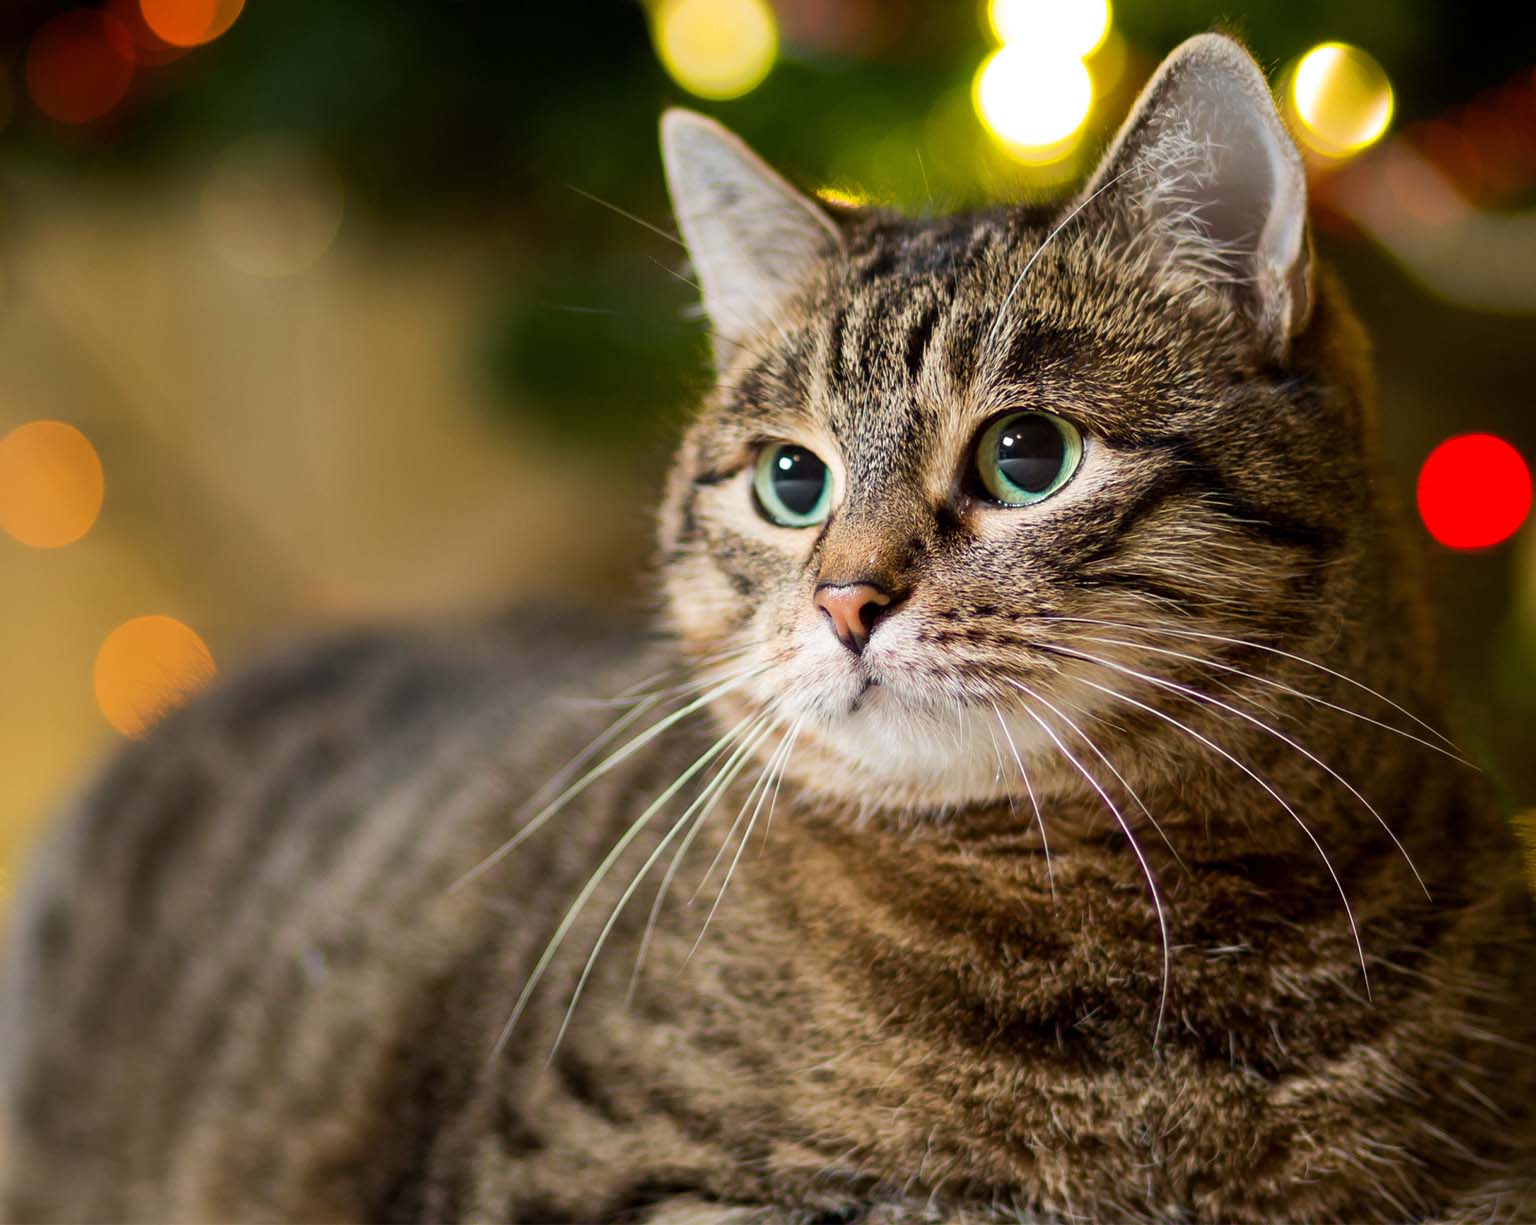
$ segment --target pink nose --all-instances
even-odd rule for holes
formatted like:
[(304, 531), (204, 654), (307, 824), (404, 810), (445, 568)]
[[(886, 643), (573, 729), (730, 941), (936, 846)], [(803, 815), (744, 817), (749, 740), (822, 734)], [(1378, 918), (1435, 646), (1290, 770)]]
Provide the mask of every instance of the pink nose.
[(828, 619), (832, 629), (842, 643), (856, 654), (861, 653), (882, 610), (891, 603), (891, 596), (874, 585), (866, 583), (822, 585), (815, 593), (814, 603)]

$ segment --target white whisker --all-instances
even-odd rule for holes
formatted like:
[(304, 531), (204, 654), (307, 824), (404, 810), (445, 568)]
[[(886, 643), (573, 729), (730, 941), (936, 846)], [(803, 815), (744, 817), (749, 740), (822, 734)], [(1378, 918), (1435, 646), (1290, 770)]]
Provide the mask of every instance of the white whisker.
[[(1179, 659), (1212, 668), (1247, 679), (1385, 730), (1431, 750), (1472, 769), (1479, 769), (1476, 765), (1460, 755), (1413, 733), (1363, 713), (1274, 679), (1251, 672), (1226, 662), (1168, 648), (1128, 640), (1096, 637), (1089, 635), (1080, 640), (1106, 645), (1117, 645)], [(1141, 628), (1127, 625), (1119, 628), (1130, 630)], [(1148, 628), (1152, 632), (1171, 632)]]
[(1347, 790), (1375, 819), (1395, 845), (1416, 879), (1427, 900), (1432, 900), (1428, 888), (1407, 850), (1374, 805), (1347, 780), (1326, 762), (1295, 740), (1249, 713), (1219, 699), (1164, 678), (1159, 678), (1089, 654), (1065, 648), (1051, 649), (1062, 650), (1094, 663), (1181, 694), (1189, 700), (1209, 704), (1241, 718), (1277, 739), (1321, 768)]
[[(1106, 628), (1154, 633), (1213, 641), (1254, 650), (1280, 657), (1317, 669), (1377, 699), (1423, 728), (1449, 748), (1458, 761), (1471, 766), (1459, 753), (1458, 746), (1447, 736), (1427, 722), (1388, 697), (1360, 681), (1317, 661), (1269, 645), (1197, 630), (1171, 627), (1164, 625), (1137, 625), (1086, 618), (1051, 616), (1040, 619), (1048, 621), (1097, 625)], [(1342, 713), (1356, 713), (1340, 707)]]
[(994, 712), (1026, 787), (1040, 832), (1048, 880), (1053, 902), (1056, 896), (1053, 869), (1043, 816), (1037, 797), (1018, 750), (999, 708), (993, 703)]
[[(1128, 823), (1102, 786), (1086, 769), (1044, 719), (1026, 704), (1022, 708), (1040, 727), (1095, 791), (1113, 815), (1139, 863), (1153, 900), (1162, 949), (1162, 976), (1160, 997), (1153, 1033), (1153, 1044), (1158, 1042), (1168, 1000), (1171, 970), (1171, 951), (1165, 912), (1155, 875)], [(1027, 695), (1039, 700), (1039, 695), (1022, 683), (1014, 681), (1014, 685)]]
[[(706, 788), (694, 800), (652, 850), (612, 908), (591, 950), (569, 1001), (551, 1050), (551, 1057), (562, 1041), (586, 984), (613, 928), (633, 895), (672, 840), (682, 830), (708, 793)], [(769, 714), (765, 712), (756, 716), (752, 727), (746, 732), (733, 762), (744, 756), (771, 731)], [(722, 746), (752, 719), (737, 724), (721, 741)], [(722, 772), (731, 767), (729, 762)]]
[(1182, 859), (1156, 819), (1121, 773), (1088, 735), (1081, 726), (1056, 705), (1036, 692), (1035, 698), (1066, 724), (1087, 746), (1109, 770), (1150, 822), (1180, 867), (1185, 867)]
[(494, 1053), (500, 1053), (566, 936), (588, 901), (626, 849), (646, 826), (657, 811), (668, 801), (750, 724), (764, 716), (755, 714), (742, 720), (717, 740), (660, 793), (623, 833), (588, 879), (564, 915), (531, 971), (493, 1048)]
[(765, 819), (762, 842), (766, 846), (773, 815), (784, 778), (787, 772), (789, 760), (807, 716), (802, 715), (796, 721), (791, 730), (790, 739), (774, 783), (773, 793)]
[[(690, 960), (697, 951), (726, 893), (769, 791), (767, 784), (760, 787), (754, 783), (754, 788), (750, 790), (735, 823), (727, 834), (726, 845), (756, 791), (757, 800), (719, 890), (689, 953), (684, 961)], [(786, 730), (784, 737), (759, 779), (761, 784), (772, 775), (780, 755), (790, 743), (791, 728)]]
[(679, 237), (647, 221), (633, 213), (615, 204), (572, 184), (565, 184), (569, 190), (596, 204), (607, 209), (639, 226), (657, 236), (679, 247), (686, 246)]
[(694, 892), (689, 898), (688, 905), (694, 905), (714, 871), (719, 865), (745, 813), (746, 807), (752, 800), (758, 789), (770, 776), (770, 768), (777, 755), (781, 742), (748, 793), (747, 797), (737, 818), (730, 827), (725, 838), (712, 859)]
[(740, 773), (747, 755), (761, 740), (744, 741), (712, 778), (689, 811), (699, 810), (664, 874), (649, 912), (639, 945), (625, 1000), (626, 1008), (632, 1001), (644, 960), (652, 940), (662, 907), (673, 880), (695, 839), (725, 791)]
[(1055, 238), (1092, 202), (1136, 168), (1134, 163), (1125, 170), (1108, 180), (1074, 207), (1046, 236), (1026, 261), (1018, 276), (1013, 282), (994, 319), (983, 345), (983, 354), (990, 351), (995, 335), (1015, 294), (1038, 259)]
[(1372, 996), (1363, 947), (1354, 915), (1341, 882), (1329, 858), (1315, 835), (1293, 808), (1265, 779), (1222, 747), (1167, 713), (1120, 692), (1084, 678), (1082, 682), (1110, 696), (1126, 702), (1170, 723), (1225, 758), (1251, 778), (1288, 813), (1316, 849), (1340, 896), (1356, 948), (1367, 998)]
[(521, 828), (478, 864), (458, 878), (449, 888), (450, 892), (463, 887), (494, 867), (563, 808), (573, 798), (589, 785), (689, 715), (767, 669), (768, 665), (756, 665), (734, 674), (690, 703), (655, 723), (570, 785), (536, 814)]

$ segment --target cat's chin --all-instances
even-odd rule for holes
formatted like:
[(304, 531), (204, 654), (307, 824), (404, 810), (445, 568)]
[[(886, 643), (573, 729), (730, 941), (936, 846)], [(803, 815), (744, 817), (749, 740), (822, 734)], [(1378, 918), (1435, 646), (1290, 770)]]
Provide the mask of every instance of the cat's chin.
[(897, 677), (862, 670), (801, 691), (790, 718), (798, 721), (797, 748), (790, 761), (789, 772), (820, 793), (864, 806), (952, 809), (1024, 800), (1028, 793), (1023, 774), (1052, 747), (1039, 726), (1013, 712), (935, 697)]
[[(791, 650), (741, 691), (715, 704), (723, 725), (772, 709), (794, 743), (786, 762), (786, 776), (823, 795), (863, 806), (950, 809), (1026, 796), (1022, 772), (1050, 748), (1040, 728), (1021, 715), (975, 699), (939, 680), (917, 641), (897, 626), (883, 627), (860, 656), (849, 653), (817, 623), (798, 635)], [(769, 755), (778, 738), (771, 736), (760, 752)]]

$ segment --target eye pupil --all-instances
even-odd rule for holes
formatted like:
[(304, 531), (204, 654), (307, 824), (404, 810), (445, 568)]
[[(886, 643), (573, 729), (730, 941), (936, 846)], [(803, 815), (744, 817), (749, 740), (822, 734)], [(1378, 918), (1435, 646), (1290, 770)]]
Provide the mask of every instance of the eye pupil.
[(755, 486), (760, 509), (772, 521), (782, 526), (805, 527), (826, 518), (830, 496), (830, 473), (825, 463), (808, 449), (792, 444), (778, 444), (767, 450), (759, 464)]
[(813, 511), (820, 499), (827, 477), (826, 467), (816, 456), (800, 447), (785, 447), (778, 453), (773, 480), (774, 491), (785, 508), (796, 515), (807, 515)]
[(1014, 507), (1031, 505), (1053, 494), (1073, 477), (1083, 457), (1083, 437), (1077, 428), (1065, 419), (1041, 411), (1026, 411), (1000, 418), (982, 434), (975, 455), (975, 470), (988, 498), (1000, 505)]
[(1061, 432), (1047, 417), (1035, 416), (1014, 423), (999, 438), (996, 457), (999, 469), (1008, 480), (1025, 492), (1042, 493), (1048, 489), (1061, 471), (1066, 451), (1066, 441)]

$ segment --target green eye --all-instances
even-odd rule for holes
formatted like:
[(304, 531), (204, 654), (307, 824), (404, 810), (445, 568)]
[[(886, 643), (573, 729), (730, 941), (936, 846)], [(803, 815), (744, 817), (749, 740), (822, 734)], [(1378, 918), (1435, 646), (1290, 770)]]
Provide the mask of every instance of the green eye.
[(1040, 502), (1064, 486), (1076, 472), (1083, 454), (1082, 434), (1068, 422), (1050, 413), (1024, 412), (1001, 417), (982, 434), (976, 453), (977, 472), (988, 496), (1004, 506), (1025, 506)]
[(764, 447), (758, 460), (754, 478), (754, 489), (760, 511), (771, 521), (782, 526), (796, 528), (811, 526), (827, 519), (831, 499), (831, 475), (825, 463), (810, 451), (794, 444), (778, 443)]

